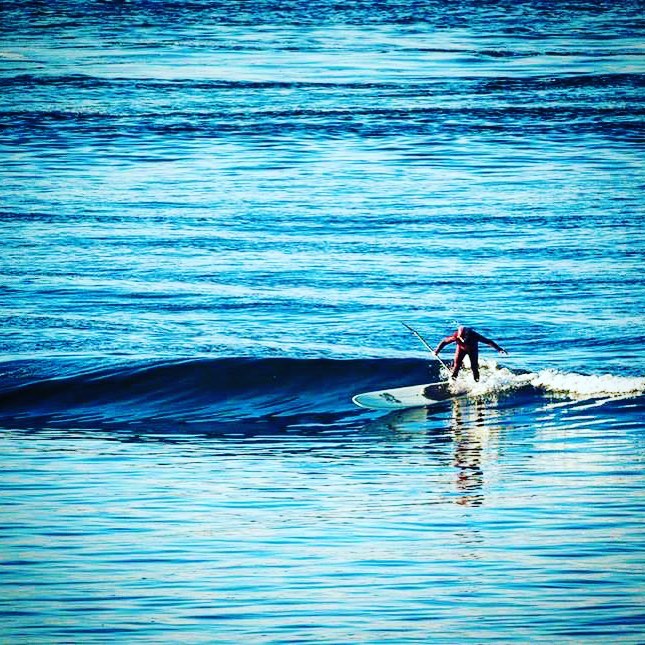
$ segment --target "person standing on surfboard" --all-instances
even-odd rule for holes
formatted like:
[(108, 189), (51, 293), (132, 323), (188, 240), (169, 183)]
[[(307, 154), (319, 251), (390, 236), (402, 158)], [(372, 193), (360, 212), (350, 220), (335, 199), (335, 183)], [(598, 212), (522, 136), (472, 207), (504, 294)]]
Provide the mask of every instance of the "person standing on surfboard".
[(454, 342), (457, 343), (452, 371), (451, 378), (455, 379), (460, 371), (465, 355), (469, 356), (473, 376), (475, 381), (479, 381), (479, 365), (478, 361), (479, 345), (480, 341), (494, 348), (501, 354), (508, 354), (505, 350), (496, 343), (480, 334), (471, 328), (460, 326), (455, 333), (443, 339), (438, 345), (434, 353), (438, 355), (441, 350), (447, 345)]

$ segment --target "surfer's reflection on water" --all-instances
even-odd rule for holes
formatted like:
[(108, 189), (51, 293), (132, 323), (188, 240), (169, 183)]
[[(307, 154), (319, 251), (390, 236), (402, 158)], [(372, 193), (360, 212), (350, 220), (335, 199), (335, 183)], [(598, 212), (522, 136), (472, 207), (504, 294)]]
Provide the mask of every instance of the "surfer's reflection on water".
[(450, 430), (452, 435), (454, 448), (454, 458), (453, 465), (457, 468), (456, 485), (457, 490), (462, 493), (455, 501), (460, 505), (469, 506), (478, 506), (484, 503), (484, 470), (483, 466), (490, 453), (490, 448), (499, 433), (499, 426), (493, 422), (498, 416), (490, 403), (478, 399), (468, 402), (458, 400), (452, 401), (452, 414), (450, 422)]
[(456, 469), (454, 484), (456, 495), (451, 501), (464, 506), (481, 506), (484, 502), (485, 468), (492, 463), (491, 457), (496, 456), (498, 439), (501, 429), (496, 398), (452, 400), (447, 404), (450, 414), (446, 415), (447, 408), (418, 408), (392, 413), (380, 421), (381, 429), (385, 428), (396, 434), (398, 438), (419, 436), (419, 431), (424, 430), (427, 441), (425, 451), (433, 460)]

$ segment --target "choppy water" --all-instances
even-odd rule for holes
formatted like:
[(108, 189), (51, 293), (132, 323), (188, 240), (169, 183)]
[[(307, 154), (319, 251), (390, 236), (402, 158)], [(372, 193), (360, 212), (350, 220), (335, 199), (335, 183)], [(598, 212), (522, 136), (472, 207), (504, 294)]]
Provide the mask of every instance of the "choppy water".
[[(0, 54), (0, 231), (2, 524), (0, 613), (6, 642), (503, 642), (643, 641), (643, 412), (645, 408), (643, 249), (643, 3), (537, 2), (284, 2), (5, 3)], [(486, 349), (483, 378), (466, 400), (390, 415), (361, 411), (350, 402), (356, 392), (437, 380), (441, 369), (399, 322), (409, 321), (435, 343), (459, 323), (470, 324), (511, 351), (497, 363)]]

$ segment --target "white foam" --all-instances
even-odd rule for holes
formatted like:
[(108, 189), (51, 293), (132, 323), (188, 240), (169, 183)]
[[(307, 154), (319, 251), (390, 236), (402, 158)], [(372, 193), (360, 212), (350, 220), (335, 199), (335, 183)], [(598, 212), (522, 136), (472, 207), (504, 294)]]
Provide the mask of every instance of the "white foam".
[(569, 394), (575, 396), (605, 396), (636, 394), (645, 394), (645, 378), (618, 376), (610, 374), (598, 375), (586, 375), (575, 373), (560, 372), (556, 370), (542, 370), (534, 375), (530, 382), (535, 387), (541, 388), (551, 392)]
[(517, 389), (526, 386), (535, 375), (533, 374), (517, 374), (506, 368), (500, 367), (493, 361), (483, 361), (480, 367), (480, 382), (473, 382), (471, 370), (467, 370), (459, 374), (457, 381), (450, 387), (455, 394), (467, 392), (470, 396), (483, 396), (500, 393), (506, 391)]
[(495, 361), (483, 361), (480, 367), (481, 376), (479, 382), (474, 382), (470, 370), (461, 374), (451, 388), (456, 393), (467, 393), (472, 396), (483, 396), (521, 388), (527, 385), (555, 394), (561, 394), (576, 398), (631, 396), (645, 393), (645, 378), (639, 377), (616, 376), (611, 374), (597, 375), (586, 375), (573, 372), (563, 372), (549, 369), (533, 373), (517, 374), (506, 368), (499, 367)]

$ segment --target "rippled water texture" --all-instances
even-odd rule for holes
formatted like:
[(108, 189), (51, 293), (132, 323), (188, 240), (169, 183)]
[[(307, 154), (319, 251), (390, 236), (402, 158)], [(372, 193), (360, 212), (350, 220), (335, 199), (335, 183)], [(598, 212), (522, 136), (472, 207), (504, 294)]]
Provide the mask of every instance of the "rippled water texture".
[(549, 3), (521, 3), (516, 7), (463, 3), (451, 10), (430, 2), (359, 3), (347, 10), (328, 2), (310, 2), (306, 8), (267, 2), (248, 7), (206, 2), (177, 7), (171, 3), (76, 6), (17, 3), (8, 8), (3, 51), (1, 144), (8, 154), (3, 173), (2, 210), (5, 351), (31, 357), (44, 353), (254, 354), (263, 353), (381, 355), (384, 350), (411, 350), (409, 336), (397, 321), (403, 315), (422, 321), (436, 338), (457, 320), (483, 327), (512, 345), (516, 356), (537, 366), (587, 370), (632, 369), (631, 352), (642, 343), (642, 22), (636, 6), (613, 7), (575, 2), (554, 10)]
[(9, 556), (2, 585), (5, 632), (17, 641), (209, 641), (216, 637), (227, 642), (469, 642), (574, 642), (639, 641), (642, 636), (642, 403), (615, 403), (598, 413), (583, 406), (531, 405), (521, 408), (467, 403), (427, 417), (422, 409), (354, 425), (315, 431), (299, 428), (278, 435), (240, 438), (184, 435), (173, 439), (156, 436), (151, 425), (139, 437), (85, 436), (73, 431), (7, 435), (2, 443), (6, 496), (3, 549)]
[[(382, 1), (149, 2), (10, 2), (0, 7), (0, 411), (2, 479), (0, 614), (6, 643), (131, 642), (339, 643), (643, 642), (643, 413), (645, 404), (643, 250), (643, 6), (638, 2)], [(436, 381), (447, 375), (400, 322), (412, 323), (434, 345), (459, 323), (471, 325), (511, 351), (497, 363), (485, 347), (481, 383), (462, 372), (463, 400), (386, 415), (357, 408), (350, 398), (358, 392)]]

